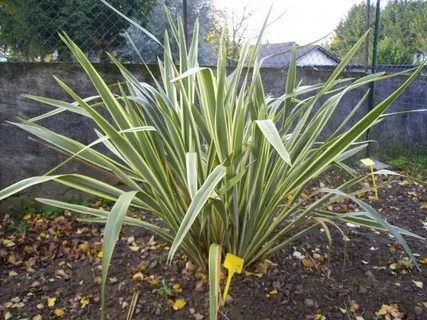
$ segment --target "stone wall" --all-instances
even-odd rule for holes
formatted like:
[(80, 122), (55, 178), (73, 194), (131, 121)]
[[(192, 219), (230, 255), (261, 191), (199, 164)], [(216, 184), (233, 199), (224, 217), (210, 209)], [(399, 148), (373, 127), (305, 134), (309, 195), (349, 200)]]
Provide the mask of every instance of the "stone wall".
[[(68, 96), (56, 82), (52, 75), (55, 75), (83, 97), (94, 95), (95, 91), (80, 66), (76, 64), (14, 63), (0, 63), (0, 189), (21, 179), (43, 174), (63, 160), (62, 156), (55, 151), (39, 143), (29, 139), (27, 133), (6, 121), (14, 121), (15, 117), (30, 118), (52, 109), (44, 105), (25, 98), (22, 94), (30, 94), (60, 99), (69, 100)], [(407, 153), (427, 150), (427, 114), (421, 113), (388, 118), (372, 129), (371, 139), (377, 140), (379, 148), (375, 148), (379, 155), (394, 153)], [(59, 133), (86, 144), (96, 139), (91, 121), (86, 118), (68, 113), (62, 114), (42, 121), (41, 124)], [(397, 111), (427, 108), (427, 78), (421, 76), (411, 86), (393, 105), (389, 111)], [(329, 127), (325, 129), (325, 135), (338, 126), (362, 97), (367, 88), (360, 88), (345, 95)], [(263, 69), (262, 74), (267, 92), (275, 96), (283, 93), (286, 81), (286, 71), (276, 69)], [(55, 183), (46, 183), (20, 194), (20, 199), (41, 196), (57, 197), (70, 195), (70, 191)], [(380, 101), (389, 95), (405, 80), (406, 76), (399, 76), (376, 84), (376, 100)], [(298, 69), (298, 78), (303, 80), (303, 84), (312, 84), (326, 81), (332, 72), (307, 69)], [(96, 67), (108, 84), (122, 80), (121, 75), (114, 65), (99, 63)], [(66, 172), (78, 172), (98, 175), (75, 160), (64, 168)], [(142, 81), (148, 81), (149, 77), (145, 67), (141, 65), (128, 65), (127, 67)], [(368, 112), (366, 103), (358, 110), (357, 119)], [(361, 77), (362, 73), (347, 73), (342, 76), (356, 78)]]

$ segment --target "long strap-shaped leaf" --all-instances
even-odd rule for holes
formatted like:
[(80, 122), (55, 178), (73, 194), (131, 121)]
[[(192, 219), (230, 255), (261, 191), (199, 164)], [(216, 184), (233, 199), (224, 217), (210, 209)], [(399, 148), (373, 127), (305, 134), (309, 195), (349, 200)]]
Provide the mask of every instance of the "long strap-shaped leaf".
[[(101, 220), (105, 223), (111, 213), (106, 211), (83, 206), (55, 200), (42, 198), (36, 198), (35, 200), (44, 204), (51, 206), (56, 207), (67, 210), (88, 215), (94, 216)], [(172, 236), (168, 234), (165, 230), (157, 226), (147, 222), (130, 217), (125, 217), (124, 223), (129, 225), (141, 227), (153, 232), (161, 237), (165, 240), (170, 242), (174, 241), (173, 240)]]
[(131, 191), (129, 192), (125, 192), (120, 196), (115, 204), (111, 210), (107, 222), (104, 233), (103, 253), (102, 264), (102, 273), (101, 296), (101, 319), (105, 319), (105, 291), (107, 276), (108, 271), (114, 248), (119, 236), (120, 231), (130, 204), (138, 191)]
[(291, 160), (288, 152), (285, 147), (275, 126), (272, 120), (257, 120), (256, 122), (258, 126), (264, 135), (271, 144), (276, 150), (284, 161), (288, 164), (291, 165)]
[[(25, 179), (18, 182), (0, 191), (0, 201), (29, 187), (49, 181), (55, 181), (82, 191), (114, 201), (120, 197), (123, 193), (123, 191), (108, 184), (86, 176), (77, 174), (62, 174), (64, 175), (44, 176), (38, 176)], [(144, 206), (144, 203), (136, 197), (134, 201), (135, 205)]]
[(374, 219), (394, 236), (398, 242), (402, 245), (406, 252), (410, 257), (411, 260), (416, 266), (417, 262), (405, 240), (397, 229), (385, 220), (376, 210), (366, 203), (356, 197), (347, 194), (339, 190), (325, 188), (318, 191), (321, 192), (325, 192), (335, 194), (340, 196), (349, 198), (356, 203), (366, 212)]
[(220, 289), (219, 285), (221, 276), (221, 246), (217, 244), (211, 244), (209, 251), (209, 290), (210, 312), (210, 320), (217, 320), (217, 316), (219, 307), (220, 295)]
[(197, 154), (193, 152), (186, 154), (186, 161), (187, 177), (187, 181), (190, 194), (191, 198), (193, 199), (197, 191)]
[(168, 256), (168, 262), (170, 262), (178, 248), (193, 224), (201, 210), (219, 182), (224, 176), (226, 172), (226, 168), (220, 165), (215, 168), (195, 195), (188, 209), (172, 244)]

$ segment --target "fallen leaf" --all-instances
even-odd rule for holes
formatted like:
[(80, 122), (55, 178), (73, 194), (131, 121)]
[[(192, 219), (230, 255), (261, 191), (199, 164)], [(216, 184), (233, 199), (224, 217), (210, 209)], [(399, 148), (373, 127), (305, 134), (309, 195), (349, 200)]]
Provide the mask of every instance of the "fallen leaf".
[(57, 317), (63, 317), (65, 315), (65, 311), (61, 308), (56, 308), (54, 312)]
[(340, 310), (343, 314), (347, 313), (347, 310), (343, 308), (339, 308)]
[(268, 270), (269, 266), (268, 262), (265, 259), (264, 261), (258, 264), (256, 268), (256, 272), (259, 273), (266, 274)]
[(16, 297), (10, 300), (12, 301), (10, 302), (15, 303), (19, 303), (20, 302), (20, 298), (18, 297)]
[(150, 275), (147, 279), (148, 283), (149, 283), (153, 286), (157, 286), (159, 284), (158, 279), (157, 281), (153, 275)]
[(250, 272), (245, 270), (245, 275), (248, 276), (255, 276), (259, 278), (260, 278), (264, 275), (262, 273), (258, 273)]
[(379, 314), (377, 315), (385, 315), (385, 318), (391, 320), (391, 317), (393, 317), (393, 320), (402, 320), (402, 319), (404, 315), (403, 313), (399, 312), (399, 307), (397, 304), (393, 304), (391, 305), (382, 305), (380, 309), (377, 313)]
[(90, 248), (88, 243), (86, 240), (82, 245), (81, 243), (79, 247), (80, 249), (81, 250), (86, 253), (87, 252), (88, 252)]
[(6, 312), (4, 315), (4, 319), (7, 320), (11, 319), (12, 318), (12, 314), (10, 312)]
[(358, 320), (363, 320), (365, 319), (361, 316), (356, 316), (355, 319)]
[(129, 245), (133, 243), (134, 241), (135, 243), (135, 238), (136, 237), (132, 236), (128, 238), (127, 239), (127, 244)]
[(359, 308), (358, 304), (354, 303), (353, 302), (350, 308), (350, 311), (354, 313), (359, 309)]
[(80, 300), (81, 307), (83, 308), (89, 304), (90, 300), (91, 299), (87, 296), (83, 296)]
[(103, 251), (100, 251), (97, 255), (97, 257), (102, 258), (103, 256)]
[(60, 276), (58, 277), (63, 277), (67, 278), (68, 276), (66, 272), (62, 269), (58, 269), (60, 270), (56, 270), (55, 275)]
[(315, 265), (314, 264), (311, 259), (306, 258), (302, 259), (302, 261), (303, 265), (307, 268), (311, 268)]
[(182, 299), (178, 299), (174, 302), (173, 307), (174, 310), (179, 310), (183, 308), (184, 308), (185, 304), (186, 306), (186, 301)]
[(11, 307), (14, 308), (22, 308), (26, 305), (22, 302), (20, 302), (15, 304)]
[(418, 261), (421, 262), (419, 263), (426, 265), (427, 265), (427, 257)]
[(323, 315), (319, 313), (314, 316), (314, 320), (326, 320), (326, 317)]
[(9, 277), (13, 277), (18, 275), (18, 273), (12, 270), (13, 271), (9, 271)]
[(132, 276), (132, 279), (135, 281), (141, 281), (143, 280), (143, 276), (142, 272), (138, 272)]
[(42, 320), (43, 319), (41, 315), (37, 315), (33, 317), (32, 320)]
[(15, 265), (16, 264), (21, 262), (22, 261), (17, 261), (15, 257), (12, 255), (8, 257), (8, 262)]
[(186, 265), (186, 269), (189, 273), (190, 272), (194, 271), (194, 266), (192, 262), (191, 261), (187, 261), (185, 267)]
[(273, 290), (268, 293), (271, 295), (275, 295), (279, 292), (277, 290)]
[(47, 301), (48, 301), (48, 305), (49, 307), (53, 307), (55, 305), (56, 299), (57, 298), (48, 298)]
[(172, 287), (175, 292), (180, 293), (184, 290), (180, 287), (180, 285), (178, 284), (174, 284), (173, 287)]
[(427, 308), (427, 302), (423, 302), (424, 307)]
[(3, 240), (3, 245), (7, 247), (11, 247), (16, 245), (15, 244), (13, 241), (6, 239)]
[(423, 289), (423, 282), (421, 281), (416, 281), (412, 280), (412, 281), (418, 288)]

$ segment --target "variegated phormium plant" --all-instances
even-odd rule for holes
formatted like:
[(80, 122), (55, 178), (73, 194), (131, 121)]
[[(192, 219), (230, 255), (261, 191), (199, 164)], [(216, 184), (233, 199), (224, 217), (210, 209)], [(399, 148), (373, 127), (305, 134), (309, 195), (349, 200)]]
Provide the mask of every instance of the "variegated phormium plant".
[[(356, 80), (338, 78), (365, 38), (360, 39), (324, 83), (304, 86), (296, 81), (296, 47), (293, 51), (283, 95), (273, 98), (265, 94), (260, 70), (263, 60), (258, 58), (261, 42), (260, 36), (252, 47), (249, 40), (243, 47), (235, 69), (228, 75), (225, 56), (220, 55), (215, 69), (199, 67), (198, 62), (198, 23), (194, 27), (193, 38), (187, 50), (181, 21), (175, 24), (169, 16), (173, 39), (179, 47), (179, 62), (175, 65), (170, 47), (169, 34), (165, 34), (163, 61), (159, 60), (160, 79), (152, 78), (154, 85), (139, 82), (115, 57), (111, 58), (123, 75), (124, 82), (117, 84), (118, 94), (113, 92), (75, 43), (65, 35), (60, 36), (89, 77), (99, 95), (83, 99), (58, 78), (58, 84), (74, 99), (73, 103), (33, 96), (27, 97), (53, 106), (54, 110), (38, 117), (13, 124), (34, 135), (45, 143), (70, 155), (66, 162), (72, 159), (80, 160), (115, 178), (126, 186), (123, 190), (96, 179), (78, 174), (53, 174), (58, 166), (45, 175), (22, 180), (0, 191), (0, 200), (36, 184), (52, 181), (98, 196), (117, 201), (110, 212), (48, 199), (36, 199), (43, 203), (91, 216), (88, 221), (106, 223), (104, 242), (102, 297), (104, 293), (106, 277), (114, 246), (123, 223), (147, 229), (171, 243), (169, 261), (179, 249), (198, 266), (206, 270), (208, 260), (211, 279), (211, 318), (216, 316), (218, 296), (218, 271), (221, 254), (228, 252), (243, 258), (246, 266), (270, 256), (312, 230), (342, 220), (389, 231), (412, 256), (402, 235), (416, 236), (387, 222), (371, 207), (355, 197), (354, 188), (367, 176), (356, 176), (336, 189), (321, 189), (309, 206), (299, 199), (305, 185), (333, 166), (352, 171), (342, 161), (367, 147), (359, 141), (365, 131), (387, 116), (384, 112), (421, 71), (421, 66), (392, 94), (373, 109), (348, 130), (343, 130), (365, 99), (366, 95), (336, 130), (323, 141), (319, 141), (320, 134), (329, 122), (345, 93), (391, 76), (379, 72)], [(99, 139), (87, 146), (37, 124), (38, 120), (64, 112), (72, 112), (93, 120)], [(345, 197), (350, 198), (363, 209), (359, 212), (343, 214), (326, 210), (330, 204)], [(129, 206), (146, 210), (162, 220), (167, 228), (126, 216)], [(111, 156), (96, 151), (93, 147), (102, 142), (111, 152)], [(100, 109), (108, 112), (110, 121), (100, 114)]]

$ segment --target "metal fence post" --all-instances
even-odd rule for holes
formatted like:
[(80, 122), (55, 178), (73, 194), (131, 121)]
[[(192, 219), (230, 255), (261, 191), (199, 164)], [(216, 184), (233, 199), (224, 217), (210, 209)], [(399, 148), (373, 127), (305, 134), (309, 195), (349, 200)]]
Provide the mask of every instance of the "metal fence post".
[[(369, 43), (370, 39), (369, 35), (368, 35), (365, 40), (365, 45), (364, 52), (365, 58), (364, 56), (365, 63), (365, 67), (367, 73), (369, 70)], [(366, 15), (365, 28), (365, 32), (367, 32), (370, 28), (370, 14), (371, 4), (370, 0), (367, 0), (366, 7)]]
[[(375, 73), (377, 65), (376, 66), (378, 41), (380, 21), (381, 1), (377, 0), (376, 7), (375, 21), (374, 36), (374, 41), (373, 46), (372, 55), (371, 74)], [(368, 100), (368, 113), (374, 108), (375, 92), (375, 83), (371, 81), (370, 86), (370, 90)], [(366, 133), (366, 140), (370, 140), (371, 129), (369, 128)], [(369, 144), (366, 152), (368, 157), (370, 152)]]

